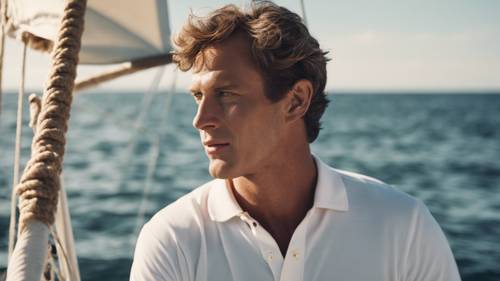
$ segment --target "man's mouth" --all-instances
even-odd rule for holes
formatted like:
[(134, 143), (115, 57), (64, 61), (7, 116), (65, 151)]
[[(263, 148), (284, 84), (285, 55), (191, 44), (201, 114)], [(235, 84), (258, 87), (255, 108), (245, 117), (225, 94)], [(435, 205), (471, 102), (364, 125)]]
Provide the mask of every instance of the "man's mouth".
[(220, 152), (224, 149), (230, 146), (228, 142), (218, 142), (210, 141), (208, 142), (203, 142), (205, 149), (208, 154), (212, 154)]

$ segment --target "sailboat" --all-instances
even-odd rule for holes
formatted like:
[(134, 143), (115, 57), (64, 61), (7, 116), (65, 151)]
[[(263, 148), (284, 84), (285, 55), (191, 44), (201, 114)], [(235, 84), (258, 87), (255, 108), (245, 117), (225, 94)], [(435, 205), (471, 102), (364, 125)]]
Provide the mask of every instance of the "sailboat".
[[(0, 40), (0, 58), (3, 63), (5, 35), (21, 41), (24, 47), (23, 72), (26, 65), (25, 58), (27, 49), (34, 49), (52, 55), (51, 70), (42, 96), (30, 95), (30, 125), (33, 129), (32, 156), (23, 174), (19, 173), (21, 119), (23, 105), (24, 87), (22, 83), (19, 90), (17, 129), (11, 214), (9, 233), (9, 254), (7, 276), (8, 281), (49, 279), (80, 281), (80, 277), (65, 190), (61, 178), (66, 132), (73, 96), (80, 91), (132, 73), (171, 63), (170, 27), (167, 0), (122, 0), (118, 1), (82, 0), (3, 0), (1, 14), (2, 32)], [(116, 68), (90, 77), (82, 78), (76, 76), (76, 66), (85, 64), (98, 65), (119, 64)], [(50, 254), (49, 241), (53, 241), (57, 258)]]
[[(30, 95), (30, 125), (33, 129), (32, 156), (21, 177), (19, 172), (21, 120), (24, 94), (23, 82), (19, 88), (14, 171), (7, 275), (7, 281), (34, 280), (63, 280), (80, 281), (80, 275), (66, 194), (61, 177), (66, 132), (73, 96), (81, 91), (136, 72), (172, 63), (170, 39), (169, 11), (166, 0), (127, 0), (113, 1), (91, 0), (3, 0), (1, 9), (0, 60), (3, 64), (5, 35), (20, 41), (24, 45), (23, 71), (26, 65), (26, 53), (28, 49), (34, 49), (52, 56), (51, 71), (41, 98), (35, 95)], [(76, 75), (77, 65), (111, 65), (118, 65), (114, 68), (90, 77), (82, 78)], [(302, 13), (305, 21), (304, 2), (301, 1)], [(4, 67), (0, 69), (0, 82), (2, 74)], [(0, 110), (1, 106), (1, 93), (0, 89)]]

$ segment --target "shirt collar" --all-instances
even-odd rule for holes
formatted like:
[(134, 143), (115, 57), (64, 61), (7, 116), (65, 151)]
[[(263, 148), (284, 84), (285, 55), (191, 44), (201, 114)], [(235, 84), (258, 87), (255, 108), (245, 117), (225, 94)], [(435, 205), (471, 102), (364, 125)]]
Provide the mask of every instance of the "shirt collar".
[(243, 211), (237, 202), (232, 191), (231, 186), (230, 180), (217, 179), (214, 180), (208, 195), (208, 210), (210, 218), (215, 221), (222, 222), (226, 221), (232, 218), (232, 217), (240, 215)]
[[(313, 155), (318, 172), (317, 183), (314, 198), (313, 208), (320, 208), (341, 211), (348, 211), (348, 200), (345, 186), (340, 174), (335, 170), (320, 160), (317, 156)], [(211, 219), (215, 221), (222, 222), (226, 221), (236, 216), (242, 215), (243, 211), (237, 202), (231, 189), (229, 180), (217, 179), (213, 181), (208, 197), (208, 212)]]
[(318, 172), (316, 188), (314, 198), (313, 208), (321, 208), (342, 211), (348, 211), (348, 199), (345, 185), (340, 174), (334, 169), (330, 167), (322, 161), (317, 156), (313, 155), (315, 160)]

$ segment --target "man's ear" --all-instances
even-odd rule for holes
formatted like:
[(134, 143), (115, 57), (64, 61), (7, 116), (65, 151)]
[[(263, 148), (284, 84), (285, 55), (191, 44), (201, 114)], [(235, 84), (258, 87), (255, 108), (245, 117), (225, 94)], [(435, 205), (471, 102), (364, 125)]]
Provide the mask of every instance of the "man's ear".
[(288, 97), (287, 98), (288, 102), (287, 107), (287, 121), (293, 121), (302, 118), (308, 110), (312, 98), (313, 92), (313, 88), (311, 83), (309, 80), (301, 79), (296, 82), (288, 93)]

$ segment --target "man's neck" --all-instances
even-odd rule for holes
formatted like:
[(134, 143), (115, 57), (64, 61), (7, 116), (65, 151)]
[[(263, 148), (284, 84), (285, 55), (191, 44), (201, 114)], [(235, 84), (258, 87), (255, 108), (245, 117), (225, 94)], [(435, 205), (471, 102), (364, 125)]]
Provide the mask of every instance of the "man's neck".
[(274, 165), (266, 166), (266, 169), (259, 173), (248, 176), (239, 177), (232, 180), (232, 188), (236, 199), (244, 211), (246, 211), (264, 227), (275, 239), (284, 255), (294, 231), (305, 216), (308, 210), (312, 207), (317, 175), (317, 169), (314, 160), (311, 155), (309, 149), (305, 149), (302, 154), (295, 152), (292, 157), (282, 158), (287, 159)]

